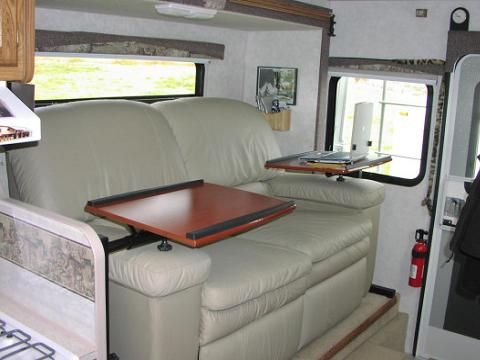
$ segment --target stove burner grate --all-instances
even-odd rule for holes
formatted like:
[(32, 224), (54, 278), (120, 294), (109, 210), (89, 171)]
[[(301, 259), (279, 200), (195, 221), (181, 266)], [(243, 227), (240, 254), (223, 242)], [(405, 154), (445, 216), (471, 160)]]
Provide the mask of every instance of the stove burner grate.
[(19, 329), (13, 329), (7, 330), (7, 325), (4, 321), (0, 319), (0, 360), (6, 359), (10, 360), (19, 359), (43, 360), (54, 359), (55, 350), (40, 342), (34, 342), (30, 335)]

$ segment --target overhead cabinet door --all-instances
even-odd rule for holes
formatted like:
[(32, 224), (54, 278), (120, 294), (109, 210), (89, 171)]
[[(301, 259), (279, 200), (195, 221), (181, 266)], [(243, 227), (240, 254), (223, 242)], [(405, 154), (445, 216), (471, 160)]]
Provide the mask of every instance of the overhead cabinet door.
[(0, 0), (0, 80), (14, 80), (18, 81), (29, 82), (33, 76), (34, 46), (34, 0)]
[(1, 25), (0, 30), (1, 37), (0, 38), (0, 66), (17, 66), (17, 23), (16, 19), (17, 9), (17, 2), (14, 0), (2, 0), (0, 3), (0, 21)]

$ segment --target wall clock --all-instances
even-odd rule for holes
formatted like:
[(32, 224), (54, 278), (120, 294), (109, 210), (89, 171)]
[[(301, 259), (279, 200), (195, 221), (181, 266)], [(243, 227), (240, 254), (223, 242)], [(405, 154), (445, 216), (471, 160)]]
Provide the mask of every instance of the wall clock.
[(450, 21), (450, 30), (455, 30), (468, 31), (469, 21), (469, 14), (468, 10), (462, 7), (458, 7), (452, 11)]

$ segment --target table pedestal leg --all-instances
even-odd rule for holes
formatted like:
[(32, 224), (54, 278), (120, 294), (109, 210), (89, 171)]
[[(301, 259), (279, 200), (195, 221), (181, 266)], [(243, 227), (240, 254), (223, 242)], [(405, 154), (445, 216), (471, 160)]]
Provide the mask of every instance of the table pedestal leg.
[(165, 237), (161, 241), (160, 245), (157, 246), (157, 249), (160, 251), (168, 251), (172, 250), (172, 246)]

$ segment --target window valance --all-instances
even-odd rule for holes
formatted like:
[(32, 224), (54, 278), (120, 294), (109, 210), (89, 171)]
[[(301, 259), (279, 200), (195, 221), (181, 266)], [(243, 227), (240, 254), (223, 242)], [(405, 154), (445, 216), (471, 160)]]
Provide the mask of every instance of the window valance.
[(60, 32), (56, 31), (36, 30), (36, 51), (41, 52), (87, 53), (95, 54), (122, 55), (159, 56), (179, 58), (223, 59), (225, 47), (223, 44), (204, 42), (151, 38), (83, 32)]

